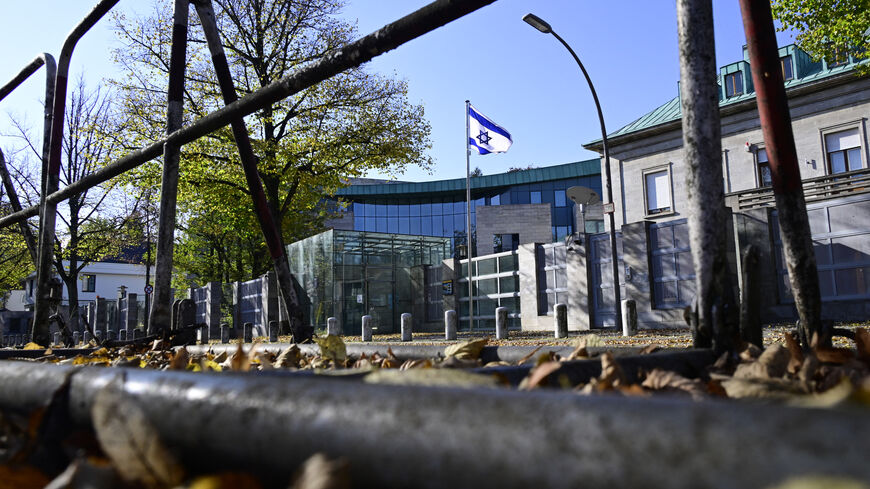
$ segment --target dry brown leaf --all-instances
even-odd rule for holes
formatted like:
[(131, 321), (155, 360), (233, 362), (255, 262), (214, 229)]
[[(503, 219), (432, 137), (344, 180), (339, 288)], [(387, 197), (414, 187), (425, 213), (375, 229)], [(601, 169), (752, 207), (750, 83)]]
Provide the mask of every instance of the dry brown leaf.
[(189, 489), (260, 489), (263, 487), (260, 481), (250, 474), (237, 472), (225, 472), (222, 473), (198, 477), (189, 485)]
[(661, 350), (661, 346), (660, 346), (656, 344), (650, 344), (641, 349), (638, 353), (638, 355), (644, 355), (653, 353), (658, 351)]
[(418, 368), (432, 368), (433, 364), (432, 360), (428, 359), (422, 359), (412, 360), (408, 359), (400, 366), (399, 370), (406, 370)]
[(539, 387), (547, 377), (561, 368), (561, 363), (554, 361), (549, 361), (540, 364), (533, 368), (525, 379), (524, 378), (519, 387), (520, 390), (530, 390)]
[(173, 370), (184, 370), (186, 369), (190, 359), (190, 356), (186, 348), (183, 346), (176, 351), (169, 364), (169, 368)]
[(846, 477), (822, 475), (807, 475), (805, 476), (793, 477), (780, 484), (766, 488), (768, 489), (870, 489), (870, 485), (866, 482)]
[(217, 363), (222, 363), (226, 361), (228, 357), (228, 353), (225, 351), (221, 351), (220, 353), (213, 358), (213, 361)]
[(791, 399), (796, 395), (803, 394), (806, 392), (800, 382), (781, 379), (741, 378), (731, 378), (733, 379), (722, 380), (721, 384), (730, 398), (746, 398), (775, 399), (784, 400)]
[(325, 455), (318, 453), (309, 458), (304, 464), (300, 470), (293, 483), (290, 489), (350, 489), (351, 485), (350, 470), (349, 463), (343, 459), (333, 460), (328, 459)]
[(184, 479), (183, 468), (166, 447), (153, 426), (137, 402), (131, 398), (123, 391), (123, 379), (117, 379), (99, 391), (95, 397), (91, 410), (91, 418), (97, 437), (102, 448), (112, 461), (115, 468), (123, 479), (151, 488), (172, 487), (180, 483)]
[(823, 363), (842, 364), (846, 363), (855, 358), (855, 354), (851, 349), (845, 348), (815, 348), (815, 354), (819, 361)]
[(543, 346), (538, 346), (538, 347), (522, 357), (517, 363), (517, 365), (521, 365), (531, 359)]
[(607, 390), (612, 387), (618, 387), (626, 384), (624, 374), (621, 368), (615, 360), (612, 353), (608, 351), (601, 356), (601, 365), (602, 371), (601, 375), (598, 379), (603, 389)]
[[(230, 368), (235, 371), (241, 371), (246, 372), (250, 370), (251, 362), (249, 355), (245, 353), (242, 342), (239, 342), (236, 351), (228, 360)], [(251, 352), (255, 349), (252, 345)]]
[(734, 378), (781, 378), (786, 372), (791, 356), (788, 350), (779, 343), (770, 346), (761, 354), (755, 362), (739, 364), (734, 374)]
[(787, 371), (792, 374), (795, 374), (799, 371), (804, 360), (803, 352), (793, 332), (787, 332), (784, 336), (786, 346), (790, 354), (790, 359), (787, 366)]
[(763, 353), (762, 349), (755, 345), (750, 343), (746, 343), (743, 350), (740, 351), (739, 356), (741, 361), (748, 362), (754, 361), (756, 359)]
[(34, 342), (29, 342), (21, 349), (26, 350), (30, 350), (45, 349), (45, 347), (38, 344)]
[(707, 389), (704, 383), (697, 379), (689, 379), (680, 375), (675, 372), (656, 368), (651, 371), (641, 385), (652, 390), (658, 390), (679, 391), (687, 393), (694, 399), (701, 399), (706, 397)]
[(444, 352), (445, 357), (455, 357), (461, 360), (478, 359), (484, 347), (488, 341), (487, 337), (479, 339), (474, 339), (448, 346)]
[(812, 390), (812, 383), (815, 377), (819, 367), (819, 363), (815, 355), (810, 354), (805, 357), (797, 376), (799, 381), (803, 383), (808, 392)]
[(257, 359), (260, 366), (260, 370), (272, 370), (275, 368), (270, 360), (270, 356), (268, 352), (262, 352), (257, 355)]
[(284, 349), (279, 355), (273, 365), (277, 368), (299, 368), (301, 357), (301, 352), (297, 345), (294, 344)]

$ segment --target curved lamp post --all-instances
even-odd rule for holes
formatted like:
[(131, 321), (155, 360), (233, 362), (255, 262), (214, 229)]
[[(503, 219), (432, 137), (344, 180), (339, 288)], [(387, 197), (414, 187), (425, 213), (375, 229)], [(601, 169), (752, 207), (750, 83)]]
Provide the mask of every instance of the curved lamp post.
[(544, 34), (552, 34), (570, 53), (580, 68), (588, 84), (596, 106), (601, 129), (603, 150), (605, 161), (605, 183), (607, 198), (605, 206), (605, 212), (609, 217), (609, 231), (615, 306), (615, 319), (617, 332), (622, 330), (621, 306), (621, 294), (619, 284), (619, 270), (614, 212), (613, 196), (611, 180), (610, 159), (605, 124), (600, 104), (592, 82), (585, 68), (579, 58), (569, 44), (556, 33), (547, 22), (533, 14), (529, 13), (522, 17), (524, 21)]

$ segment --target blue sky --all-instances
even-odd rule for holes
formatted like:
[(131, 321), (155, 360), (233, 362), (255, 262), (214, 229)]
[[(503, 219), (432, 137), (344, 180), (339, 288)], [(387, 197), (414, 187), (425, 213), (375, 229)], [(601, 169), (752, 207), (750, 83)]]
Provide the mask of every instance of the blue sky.
[[(367, 69), (408, 80), (410, 101), (423, 104), (432, 127), (430, 155), (436, 160), (433, 174), (412, 168), (398, 179), (421, 181), (465, 176), (465, 99), (471, 100), (475, 107), (511, 132), (515, 144), (507, 153), (482, 156), (472, 154), (470, 164), (487, 174), (503, 172), (511, 167), (546, 166), (596, 157), (581, 145), (601, 136), (592, 98), (580, 71), (567, 51), (552, 36), (541, 34), (520, 20), (529, 11), (544, 19), (574, 48), (591, 76), (602, 105), (608, 132), (614, 131), (675, 96), (679, 74), (675, 5), (674, 1), (501, 0), (371, 61)], [(95, 1), (30, 0), (6, 6), (0, 25), (0, 83), (5, 84), (40, 51), (57, 54), (67, 33), (91, 9)], [(115, 73), (108, 55), (113, 42), (109, 19), (105, 19), (78, 43), (71, 67), (72, 81), (82, 73), (90, 86)], [(357, 23), (360, 36), (429, 3), (425, 0), (349, 0), (344, 17)], [(745, 40), (737, 1), (714, 0), (715, 36), (719, 66), (740, 60)], [(24, 117), (31, 126), (40, 125), (44, 74), (42, 69), (13, 94), (0, 102), (0, 134), (10, 133), (9, 114)], [(0, 146), (7, 153), (20, 143), (7, 137), (0, 137)], [(780, 45), (793, 43), (790, 33), (779, 33)], [(131, 5), (145, 11), (150, 0), (138, 0)], [(121, 2), (117, 8), (130, 8), (131, 3)]]

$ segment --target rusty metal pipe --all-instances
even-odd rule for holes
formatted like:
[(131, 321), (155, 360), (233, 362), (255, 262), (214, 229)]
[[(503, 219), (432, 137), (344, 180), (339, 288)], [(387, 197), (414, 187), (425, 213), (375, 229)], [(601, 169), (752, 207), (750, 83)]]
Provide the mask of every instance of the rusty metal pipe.
[(739, 0), (741, 8), (760, 120), (771, 171), (773, 188), (790, 283), (800, 321), (799, 333), (804, 347), (808, 348), (814, 334), (819, 332), (822, 343), (829, 343), (830, 339), (821, 334), (821, 299), (816, 262), (792, 128), (771, 11), (769, 2)]
[[(280, 292), (279, 297), (289, 315), (291, 333), (295, 341), (300, 343), (310, 340), (314, 329), (303, 324), (303, 313), (300, 302), (293, 285), (293, 279), (285, 253), (282, 239), (276, 223), (277, 216), (273, 216), (268, 206), (267, 200), (257, 168), (257, 157), (253, 150), (243, 117), (237, 117), (231, 121), (232, 132), (237, 146), (256, 215), (272, 260)], [(222, 44), (211, 0), (198, 0), (193, 2), (197, 10), (205, 34), (224, 102), (228, 105), (238, 100), (229, 65)]]
[[(172, 291), (171, 281), (173, 269), (174, 235), (176, 224), (176, 210), (181, 144), (167, 142), (164, 146), (155, 271), (155, 279), (152, 309), (147, 327), (150, 334), (157, 334), (169, 330), (171, 321)], [(166, 134), (169, 135), (181, 128), (183, 123), (183, 98), (189, 10), (190, 0), (175, 0), (167, 98), (167, 113)]]
[[(70, 60), (78, 40), (86, 33), (116, 4), (119, 0), (102, 0), (68, 35), (62, 47), (56, 73), (51, 127), (50, 148), (46, 176), (44, 180), (43, 195), (48, 195), (58, 191), (65, 113), (66, 94)], [(43, 199), (40, 223), (40, 232), (38, 250), (37, 279), (37, 290), (35, 299), (32, 335), (33, 341), (46, 346), (50, 341), (49, 333), (50, 295), (51, 265), (54, 251), (57, 202), (52, 202), (47, 197)]]
[(74, 424), (88, 426), (96, 392), (125, 375), (122, 392), (141, 408), (166, 443), (178, 451), (185, 462), (203, 470), (243, 470), (269, 476), (284, 485), (301, 462), (317, 451), (348, 460), (354, 487), (604, 487), (697, 488), (769, 487), (801, 474), (845, 475), (862, 481), (870, 478), (866, 455), (870, 449), (870, 423), (861, 411), (821, 410), (735, 402), (696, 402), (682, 398), (585, 397), (569, 392), (547, 391), (519, 392), (500, 389), (468, 389), (389, 386), (298, 377), (294, 378), (121, 369), (79, 368), (3, 361), (0, 365), (0, 407), (29, 410), (43, 405), (70, 375), (69, 412)]
[[(467, 0), (460, 2), (453, 0), (438, 0), (362, 38), (334, 51), (322, 59), (204, 117), (164, 138), (133, 152), (111, 164), (48, 196), (48, 202), (58, 202), (108, 180), (161, 155), (165, 144), (169, 142), (180, 145), (191, 142), (229, 124), (233, 119), (246, 116), (271, 104), (297, 93), (345, 70), (362, 64), (375, 57), (491, 3), (497, 0)], [(35, 206), (0, 219), (0, 227), (4, 227), (35, 215), (39, 211)]]

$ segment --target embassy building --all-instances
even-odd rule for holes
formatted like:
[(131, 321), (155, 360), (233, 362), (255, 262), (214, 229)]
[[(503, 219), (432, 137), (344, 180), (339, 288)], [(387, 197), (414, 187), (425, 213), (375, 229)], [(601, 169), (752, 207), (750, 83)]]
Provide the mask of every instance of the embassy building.
[[(362, 314), (373, 315), (378, 333), (398, 332), (401, 313), (412, 312), (417, 330), (437, 330), (443, 327), (443, 310), (454, 309), (460, 313), (460, 329), (469, 329), (467, 286), (466, 178), (421, 182), (409, 182), (357, 179), (334, 196), (344, 209), (338, 217), (326, 223), (330, 230), (287, 246), (292, 269), (309, 302), (310, 322), (323, 328), (327, 317), (337, 317), (345, 334), (360, 334)], [(475, 293), (474, 328), (494, 329), (495, 307), (507, 306), (513, 329), (526, 328), (528, 322), (521, 310), (520, 255), (524, 249), (531, 254), (531, 279), (546, 278), (544, 247), (554, 243), (564, 249), (566, 243), (584, 233), (602, 233), (604, 225), (600, 204), (581, 209), (567, 195), (571, 187), (586, 187), (601, 195), (600, 160), (590, 160), (471, 178), (471, 220)], [(541, 298), (544, 307), (534, 306), (535, 313), (548, 314), (546, 286), (540, 295), (536, 284), (531, 285), (533, 299)], [(550, 301), (558, 299), (554, 281)], [(558, 288), (561, 295), (567, 285), (562, 279)], [(557, 273), (549, 269), (552, 282)]]

